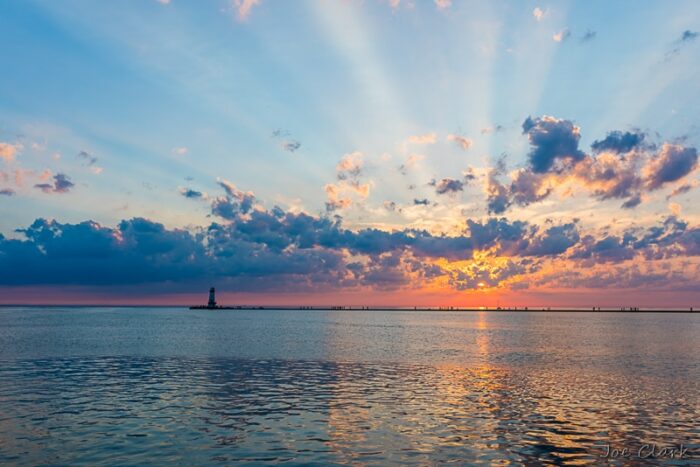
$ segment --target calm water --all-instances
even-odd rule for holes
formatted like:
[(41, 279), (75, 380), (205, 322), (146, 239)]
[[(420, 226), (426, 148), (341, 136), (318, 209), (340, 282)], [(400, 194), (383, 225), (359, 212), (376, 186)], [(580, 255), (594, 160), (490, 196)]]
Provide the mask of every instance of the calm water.
[(543, 313), (319, 311), (194, 311), (172, 308), (0, 308), (0, 464), (225, 464), (234, 462), (267, 463), (348, 463), (371, 464), (455, 462), (472, 464), (605, 463), (606, 446), (629, 449), (633, 456), (615, 462), (621, 464), (651, 462), (635, 458), (641, 444), (656, 443), (658, 447), (683, 444), (689, 450), (680, 464), (698, 465), (700, 453), (700, 316), (687, 314)]

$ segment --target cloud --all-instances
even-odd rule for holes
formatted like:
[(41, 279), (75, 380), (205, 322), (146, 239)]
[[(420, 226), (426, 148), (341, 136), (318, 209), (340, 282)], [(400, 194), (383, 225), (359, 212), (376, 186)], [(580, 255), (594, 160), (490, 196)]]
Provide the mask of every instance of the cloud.
[(361, 174), (364, 163), (363, 155), (360, 151), (356, 151), (344, 155), (336, 166), (336, 175), (338, 180), (357, 179)]
[(548, 197), (552, 193), (553, 188), (547, 184), (547, 177), (542, 174), (535, 173), (527, 169), (519, 169), (516, 173), (509, 188), (510, 199), (509, 204), (514, 202), (522, 206), (526, 206), (532, 203), (538, 202)]
[(408, 137), (407, 141), (408, 143), (420, 145), (433, 144), (437, 142), (437, 134), (434, 132), (421, 135), (412, 135)]
[(677, 181), (684, 177), (696, 169), (698, 164), (698, 154), (696, 149), (692, 147), (685, 147), (675, 144), (665, 143), (662, 147), (658, 155), (647, 164), (644, 169), (646, 186), (650, 190), (656, 190), (668, 183)]
[(642, 197), (640, 193), (637, 193), (633, 195), (620, 206), (624, 209), (631, 209), (637, 207), (642, 201)]
[(687, 45), (695, 41), (700, 33), (690, 30), (686, 30), (681, 34), (680, 38), (673, 42), (672, 48), (666, 52), (665, 57), (665, 61), (668, 61), (676, 55), (680, 53), (681, 49)]
[(282, 149), (288, 152), (289, 152), (293, 153), (301, 147), (301, 143), (295, 140), (286, 140), (288, 141), (283, 141), (281, 144)]
[(189, 188), (181, 188), (180, 190), (180, 194), (186, 198), (193, 199), (206, 199), (206, 194), (202, 192)]
[(565, 28), (560, 31), (556, 33), (552, 36), (552, 39), (557, 42), (563, 42), (567, 40), (571, 35), (571, 31), (567, 28)]
[(526, 256), (548, 256), (559, 255), (564, 253), (579, 242), (580, 236), (576, 224), (572, 223), (547, 228), (542, 235), (533, 239), (523, 253)]
[(256, 203), (256, 199), (253, 193), (249, 191), (245, 192), (237, 188), (233, 183), (223, 179), (217, 179), (217, 184), (224, 189), (226, 196), (215, 198), (212, 202), (212, 214), (228, 220), (233, 220), (237, 218), (242, 214), (247, 214), (253, 210)]
[(66, 193), (70, 191), (74, 186), (74, 184), (66, 174), (59, 173), (53, 176), (53, 183), (47, 183), (35, 184), (34, 187), (39, 189), (46, 193)]
[(288, 152), (293, 153), (298, 150), (301, 146), (301, 142), (297, 140), (292, 138), (289, 131), (279, 128), (272, 131), (271, 137), (274, 139), (280, 140), (280, 146), (283, 150)]
[[(233, 215), (221, 216), (228, 221), (189, 230), (165, 228), (162, 224), (143, 218), (124, 220), (113, 228), (90, 221), (72, 224), (39, 218), (27, 228), (16, 230), (25, 238), (7, 239), (0, 235), (0, 282), (4, 285), (68, 285), (93, 286), (149, 284), (149, 290), (169, 289), (175, 291), (198, 289), (214, 283), (221, 288), (232, 291), (292, 291), (337, 290), (348, 288), (391, 290), (408, 285), (425, 286), (427, 282), (440, 279), (455, 290), (473, 290), (484, 286), (501, 287), (518, 280), (522, 287), (535, 282), (544, 260), (577, 271), (585, 271), (598, 264), (621, 263), (640, 257), (650, 261), (668, 258), (700, 255), (700, 230), (672, 216), (652, 228), (631, 228), (618, 234), (582, 232), (576, 223), (539, 226), (522, 221), (510, 221), (504, 218), (490, 218), (484, 221), (466, 219), (464, 231), (453, 235), (435, 234), (422, 230), (407, 228), (389, 231), (370, 228), (351, 230), (343, 227), (341, 219), (287, 212), (277, 207), (266, 209), (260, 206), (242, 213), (240, 205)], [(232, 183), (220, 181), (227, 193), (228, 206), (239, 199), (254, 194), (241, 192)]]
[(545, 17), (546, 13), (546, 11), (541, 9), (540, 7), (535, 7), (532, 12), (533, 17), (538, 21), (540, 21)]
[(21, 146), (2, 142), (0, 142), (0, 159), (2, 159), (9, 162), (14, 160), (19, 149), (21, 149)]
[(77, 156), (80, 160), (81, 158), (87, 166), (91, 166), (95, 164), (96, 163), (98, 159), (96, 157), (85, 151), (80, 151)]
[(182, 156), (187, 154), (189, 151), (188, 147), (182, 146), (180, 147), (174, 147), (171, 152), (176, 155)]
[(666, 198), (667, 200), (673, 197), (682, 195), (687, 193), (691, 190), (697, 187), (699, 183), (697, 180), (693, 180), (692, 182), (681, 185), (674, 189)]
[(597, 33), (595, 32), (597, 31), (588, 30), (581, 38), (581, 43), (583, 43), (591, 41), (596, 38)]
[(261, 4), (263, 0), (233, 0), (232, 6), (236, 10), (237, 18), (241, 21), (247, 20), (250, 15), (253, 8)]
[(534, 118), (528, 117), (522, 125), (523, 134), (527, 135), (532, 149), (528, 155), (529, 165), (535, 173), (543, 173), (552, 170), (562, 170), (555, 165), (565, 161), (576, 162), (582, 160), (585, 155), (578, 147), (580, 138), (580, 129), (570, 121), (548, 116)]
[(693, 31), (689, 30), (685, 30), (682, 34), (680, 40), (680, 42), (687, 42), (692, 41), (696, 39), (700, 33)]
[(505, 127), (501, 125), (497, 125), (493, 127), (485, 127), (480, 130), (480, 131), (482, 135), (487, 134), (503, 131)]
[(426, 198), (422, 198), (424, 199), (414, 199), (413, 202), (414, 205), (421, 205), (425, 206), (429, 205), (429, 200)]
[(439, 10), (442, 10), (450, 8), (452, 4), (452, 0), (434, 0), (434, 2), (436, 6)]
[(171, 3), (171, 0), (155, 0), (159, 3), (163, 5), (167, 5)]
[(5, 188), (4, 189), (0, 189), (0, 195), (5, 196), (13, 196), (15, 195), (15, 191), (13, 189)]
[(437, 194), (445, 194), (454, 193), (462, 191), (464, 186), (464, 182), (459, 180), (453, 179), (445, 178), (437, 182), (433, 181), (432, 185), (435, 186)]
[(473, 144), (472, 140), (463, 136), (452, 134), (447, 134), (447, 140), (455, 142), (458, 145), (465, 151), (469, 149)]
[(361, 183), (359, 178), (362, 173), (364, 162), (362, 153), (358, 151), (344, 155), (336, 166), (336, 177), (339, 183), (333, 184), (327, 184), (323, 187), (327, 197), (326, 210), (330, 212), (335, 210), (347, 208), (353, 204), (353, 199), (347, 196), (359, 197), (362, 201), (369, 196), (370, 190), (370, 183)]
[(333, 184), (327, 184), (324, 186), (324, 190), (326, 193), (327, 198), (326, 205), (326, 210), (329, 212), (337, 210), (346, 208), (352, 205), (352, 200), (348, 198), (343, 198), (341, 195), (341, 189), (337, 185)]
[(608, 133), (605, 139), (594, 141), (591, 145), (592, 150), (597, 153), (604, 151), (614, 152), (619, 154), (629, 152), (641, 146), (644, 141), (646, 135), (641, 132), (629, 132), (613, 131)]

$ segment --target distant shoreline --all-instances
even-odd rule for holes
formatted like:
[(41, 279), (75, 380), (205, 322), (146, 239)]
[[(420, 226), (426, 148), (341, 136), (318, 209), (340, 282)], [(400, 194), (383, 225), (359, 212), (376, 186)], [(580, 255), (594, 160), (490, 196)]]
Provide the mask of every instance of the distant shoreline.
[(51, 305), (35, 304), (0, 304), (0, 308), (26, 307), (31, 308), (60, 308), (64, 307), (79, 308), (180, 308), (192, 310), (211, 311), (250, 311), (254, 310), (267, 311), (281, 310), (286, 311), (403, 311), (430, 312), (530, 312), (607, 313), (699, 313), (699, 308), (638, 308), (602, 307), (598, 308), (566, 307), (435, 307), (401, 307), (379, 306), (330, 306), (326, 305), (302, 306), (245, 305), (235, 306), (218, 306), (213, 308), (202, 305), (191, 306), (183, 305), (151, 305), (87, 304), (55, 304)]

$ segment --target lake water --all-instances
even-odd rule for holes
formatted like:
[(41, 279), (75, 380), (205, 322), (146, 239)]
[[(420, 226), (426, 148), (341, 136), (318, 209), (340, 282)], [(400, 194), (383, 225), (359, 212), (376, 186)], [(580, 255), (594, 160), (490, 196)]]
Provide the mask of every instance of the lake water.
[(628, 448), (629, 456), (610, 461), (619, 465), (668, 461), (665, 457), (637, 459), (639, 447), (656, 442), (657, 450), (668, 445), (688, 449), (678, 464), (697, 465), (700, 455), (700, 318), (697, 314), (356, 311), (214, 311), (173, 308), (0, 308), (0, 464), (124, 465), (173, 463), (183, 465), (250, 463), (330, 464), (337, 463), (378, 464), (454, 462), (460, 464), (576, 464), (607, 463), (606, 450)]

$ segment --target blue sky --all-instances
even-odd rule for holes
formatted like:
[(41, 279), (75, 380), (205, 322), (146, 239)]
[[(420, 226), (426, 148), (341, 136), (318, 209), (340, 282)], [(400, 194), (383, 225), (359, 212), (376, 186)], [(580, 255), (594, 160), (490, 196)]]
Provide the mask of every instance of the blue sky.
[[(692, 227), (698, 225), (696, 158), (682, 151), (700, 145), (700, 6), (694, 1), (595, 2), (329, 1), (325, 2), (140, 0), (119, 2), (51, 1), (4, 2), (0, 7), (0, 51), (4, 66), (0, 78), (0, 161), (0, 231), (7, 238), (24, 239), (20, 231), (39, 217), (74, 224), (89, 220), (114, 229), (121, 220), (142, 217), (170, 228), (195, 232), (215, 222), (231, 221), (212, 212), (212, 202), (226, 194), (223, 182), (236, 185), (230, 199), (251, 192), (262, 210), (278, 206), (286, 212), (324, 218), (342, 217), (343, 228), (392, 230), (425, 229), (435, 235), (461, 235), (467, 218), (484, 222), (502, 215), (511, 222), (529, 222), (541, 228), (572, 223), (597, 238), (658, 226), (671, 215)], [(580, 150), (592, 159), (547, 176), (524, 203), (512, 192), (506, 210), (489, 209), (490, 172), (506, 187), (530, 164), (534, 133), (524, 131), (523, 124), (529, 116), (572, 123)], [(604, 164), (590, 147), (613, 131), (646, 135), (634, 190), (615, 194), (584, 173)], [(676, 156), (688, 163), (681, 176), (653, 184), (648, 173), (666, 153), (670, 168)], [(456, 180), (456, 189), (439, 192), (441, 180)], [(62, 179), (70, 182), (65, 189), (56, 188)], [(542, 131), (550, 131), (546, 120), (540, 120)], [(662, 153), (665, 143), (677, 149)]]

